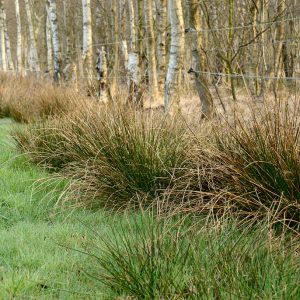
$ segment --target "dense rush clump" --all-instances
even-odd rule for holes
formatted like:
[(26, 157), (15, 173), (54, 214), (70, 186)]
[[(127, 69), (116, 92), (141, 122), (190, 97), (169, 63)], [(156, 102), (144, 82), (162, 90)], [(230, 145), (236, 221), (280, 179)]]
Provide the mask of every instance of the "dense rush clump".
[(300, 171), (299, 138), (300, 127), (297, 115), (297, 107), (292, 106), (288, 107), (281, 105), (268, 107), (258, 113), (253, 110), (248, 121), (239, 116), (233, 122), (215, 126), (213, 132), (210, 136), (210, 144), (203, 147), (204, 143), (200, 140), (190, 156), (189, 164), (182, 177), (177, 178), (174, 189), (170, 192), (171, 196), (178, 192), (185, 197), (186, 208), (198, 211), (203, 211), (211, 213), (222, 213), (228, 209), (243, 218), (270, 218), (276, 223), (282, 223), (290, 227), (299, 229), (300, 213)]
[(217, 135), (217, 147), (219, 151), (220, 162), (227, 168), (227, 174), (224, 178), (228, 189), (236, 195), (249, 200), (244, 202), (241, 209), (246, 210), (260, 212), (266, 215), (268, 211), (274, 213), (278, 218), (283, 220), (289, 224), (300, 222), (300, 168), (299, 141), (300, 125), (297, 116), (297, 107), (290, 108), (279, 105), (258, 115), (253, 114), (249, 122), (243, 122), (242, 118), (237, 121), (236, 126), (228, 128), (227, 133), (222, 132)]
[(32, 160), (49, 168), (62, 173), (74, 179), (74, 186), (88, 201), (99, 200), (118, 208), (129, 203), (136, 198), (145, 199), (158, 197), (168, 186), (175, 168), (181, 166), (185, 160), (185, 150), (188, 146), (183, 129), (179, 124), (165, 118), (134, 111), (127, 111), (123, 108), (111, 108), (105, 111), (86, 110), (77, 114), (69, 114), (62, 118), (35, 124), (15, 134), (15, 138), (22, 149), (30, 154)]

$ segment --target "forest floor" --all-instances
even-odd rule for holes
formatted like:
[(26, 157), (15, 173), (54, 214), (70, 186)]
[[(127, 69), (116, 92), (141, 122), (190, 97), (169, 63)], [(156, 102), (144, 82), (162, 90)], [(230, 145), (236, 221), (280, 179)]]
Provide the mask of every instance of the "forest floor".
[(47, 175), (37, 167), (29, 164), (24, 157), (18, 155), (12, 139), (9, 135), (9, 131), (15, 126), (9, 119), (0, 119), (0, 248), (0, 299), (105, 299), (103, 286), (82, 270), (93, 264), (91, 257), (75, 250), (83, 250), (92, 228), (104, 236), (110, 234), (109, 224), (114, 219), (102, 211), (94, 212), (79, 209), (75, 211), (67, 209), (54, 212), (53, 207), (61, 192), (63, 184), (54, 187), (49, 184), (37, 189), (37, 182)]

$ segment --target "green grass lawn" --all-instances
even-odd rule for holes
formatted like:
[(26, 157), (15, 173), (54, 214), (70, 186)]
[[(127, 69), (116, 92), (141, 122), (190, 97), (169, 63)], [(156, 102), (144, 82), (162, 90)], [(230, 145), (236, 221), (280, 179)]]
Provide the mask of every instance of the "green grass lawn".
[(54, 204), (57, 200), (63, 186), (52, 185), (39, 188), (37, 181), (46, 176), (40, 169), (27, 163), (25, 158), (19, 155), (16, 151), (12, 140), (9, 136), (9, 132), (13, 125), (9, 119), (0, 120), (0, 254), (0, 299), (105, 299), (105, 291), (99, 282), (84, 272), (92, 262), (90, 257), (72, 249), (82, 249), (88, 241), (88, 237), (92, 232), (92, 228), (97, 230), (99, 236), (109, 234), (109, 227), (110, 219), (104, 212), (92, 212), (85, 210), (53, 210)]

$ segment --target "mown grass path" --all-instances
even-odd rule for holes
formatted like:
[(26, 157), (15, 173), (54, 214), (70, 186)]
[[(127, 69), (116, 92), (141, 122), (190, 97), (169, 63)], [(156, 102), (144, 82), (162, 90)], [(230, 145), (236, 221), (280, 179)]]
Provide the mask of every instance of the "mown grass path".
[(53, 212), (53, 205), (61, 192), (60, 187), (46, 186), (42, 188), (37, 188), (39, 180), (47, 175), (40, 169), (26, 162), (25, 158), (18, 154), (9, 133), (14, 124), (9, 119), (1, 119), (0, 124), (0, 299), (105, 299), (103, 286), (82, 270), (89, 270), (89, 265), (93, 265), (92, 258), (72, 249), (83, 249), (89, 240), (88, 235), (95, 229), (104, 235), (109, 234), (109, 218), (102, 212), (93, 212), (81, 210)]

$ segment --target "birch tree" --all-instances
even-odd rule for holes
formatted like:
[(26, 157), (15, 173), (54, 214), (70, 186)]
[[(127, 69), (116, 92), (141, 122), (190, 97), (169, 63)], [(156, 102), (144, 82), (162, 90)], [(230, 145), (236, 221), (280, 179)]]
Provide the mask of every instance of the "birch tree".
[(140, 82), (140, 70), (139, 66), (140, 60), (139, 53), (137, 49), (136, 33), (135, 18), (133, 0), (128, 0), (129, 13), (130, 23), (130, 51), (128, 57), (128, 62), (127, 69), (129, 77), (129, 83), (128, 81), (129, 91), (129, 101), (139, 106), (142, 106), (139, 96)]
[(107, 79), (108, 75), (108, 71), (106, 53), (104, 46), (100, 49), (98, 49), (97, 54), (97, 60), (96, 64), (97, 78), (99, 84), (98, 89), (98, 96), (101, 101), (105, 103), (109, 101), (110, 95), (109, 97), (108, 81)]
[(22, 28), (21, 21), (19, 4), (19, 0), (15, 0), (15, 10), (16, 18), (17, 36), (16, 54), (17, 56), (17, 71), (21, 73), (23, 72), (22, 55)]
[(114, 71), (113, 74), (114, 74), (112, 79), (111, 88), (112, 92), (115, 93), (116, 91), (117, 81), (117, 77), (119, 66), (119, 36), (120, 32), (119, 23), (119, 10), (118, 1), (116, 0), (112, 0), (111, 6), (111, 10), (113, 17), (113, 28), (114, 45), (113, 49), (114, 53), (114, 62), (113, 67)]
[(182, 67), (182, 60), (184, 45), (184, 24), (181, 0), (168, 0), (168, 4), (169, 14), (171, 29), (171, 42), (168, 67), (167, 75), (165, 85), (165, 93), (164, 98), (165, 112), (169, 112), (172, 106), (176, 106), (177, 109), (179, 109), (178, 77), (178, 73)]
[(145, 63), (144, 44), (145, 33), (144, 18), (143, 0), (137, 0), (138, 20), (138, 36), (137, 34), (138, 39), (138, 43), (139, 61), (139, 65), (141, 72), (143, 72)]
[(158, 99), (159, 94), (158, 90), (157, 69), (156, 55), (155, 48), (155, 37), (153, 29), (153, 13), (152, 0), (145, 0), (144, 4), (145, 4), (146, 19), (147, 35), (147, 44), (148, 66), (148, 71), (149, 81), (151, 85), (151, 95), (152, 99)]
[(82, 4), (83, 26), (83, 63), (84, 71), (89, 71), (86, 73), (92, 72), (93, 66), (93, 58), (92, 37), (92, 26), (91, 5), (91, 0), (82, 0)]
[(34, 32), (35, 32), (33, 23), (32, 18), (31, 8), (29, 0), (24, 0), (25, 2), (25, 6), (27, 17), (29, 33), (30, 47), (29, 55), (30, 57), (30, 63), (31, 61), (33, 71), (37, 72), (38, 74), (40, 71), (40, 67), (37, 49), (36, 41)]
[(56, 0), (49, 0), (49, 17), (51, 28), (52, 43), (53, 47), (54, 59), (54, 81), (59, 81), (61, 74), (61, 53), (59, 39), (58, 30), (58, 26), (56, 10)]
[(6, 13), (4, 9), (3, 10), (3, 24), (5, 40), (6, 56), (7, 62), (7, 66), (9, 70), (14, 70), (14, 66), (12, 58), (11, 49), (11, 44), (10, 39), (7, 28), (6, 17)]
[(159, 0), (158, 20), (158, 66), (159, 74), (158, 79), (160, 88), (161, 87), (163, 87), (165, 78), (166, 66), (167, 49), (166, 48), (167, 26), (167, 0)]
[(47, 61), (47, 71), (52, 77), (53, 65), (52, 44), (51, 27), (49, 15), (49, 11), (48, 4), (46, 4), (46, 15), (47, 13), (46, 22), (46, 43)]
[(1, 0), (0, 3), (0, 34), (1, 52), (1, 59), (2, 69), (3, 71), (7, 71), (7, 59), (6, 53), (5, 34), (5, 29), (4, 22), (5, 24), (4, 13), (3, 0)]
[(202, 31), (201, 33), (202, 25), (202, 19), (200, 7), (198, 0), (190, 0), (191, 6), (191, 12), (190, 12), (192, 28), (193, 41), (192, 50), (192, 54), (194, 62), (194, 66), (195, 70), (194, 71), (196, 86), (200, 100), (202, 104), (202, 112), (203, 116), (208, 117), (212, 114), (213, 102), (211, 94), (209, 90), (207, 81), (205, 76), (202, 72), (204, 71), (205, 67), (205, 61), (204, 55), (201, 54), (203, 46), (202, 39)]
[[(266, 85), (266, 90), (268, 91), (272, 83), (272, 77), (279, 77), (280, 73), (280, 66), (282, 53), (284, 36), (285, 26), (284, 22), (278, 22), (277, 25), (276, 40), (276, 44), (274, 54), (274, 63), (273, 68), (270, 73), (270, 77)], [(277, 14), (278, 16), (282, 16), (284, 12), (285, 8), (284, 1), (280, 0), (277, 5)], [(275, 80), (274, 85), (274, 91), (276, 92), (278, 85), (278, 80)]]

